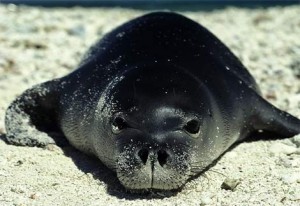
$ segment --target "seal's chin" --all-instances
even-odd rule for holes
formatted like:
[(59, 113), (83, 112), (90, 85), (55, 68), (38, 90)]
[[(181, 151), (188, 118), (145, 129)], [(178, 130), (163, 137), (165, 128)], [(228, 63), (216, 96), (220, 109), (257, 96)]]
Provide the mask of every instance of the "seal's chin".
[(189, 177), (189, 167), (186, 160), (185, 160), (180, 156), (178, 156), (169, 161), (165, 161), (163, 165), (153, 154), (153, 158), (150, 157), (149, 160), (144, 163), (135, 158), (130, 155), (120, 155), (118, 159), (117, 174), (118, 178), (122, 184), (126, 189), (135, 190), (149, 190), (153, 189), (158, 190), (168, 190), (179, 189), (185, 184)]

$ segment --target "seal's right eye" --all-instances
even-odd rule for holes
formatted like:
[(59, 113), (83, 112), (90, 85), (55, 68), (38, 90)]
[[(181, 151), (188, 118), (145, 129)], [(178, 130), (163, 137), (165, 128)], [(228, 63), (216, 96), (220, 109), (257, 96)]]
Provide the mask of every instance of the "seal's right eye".
[(128, 127), (128, 125), (124, 119), (124, 118), (118, 116), (118, 117), (115, 118), (112, 123), (112, 132), (116, 134), (118, 134), (124, 129)]
[(197, 138), (200, 130), (200, 122), (197, 120), (193, 119), (193, 120), (188, 121), (184, 127), (184, 130), (190, 135), (195, 138)]

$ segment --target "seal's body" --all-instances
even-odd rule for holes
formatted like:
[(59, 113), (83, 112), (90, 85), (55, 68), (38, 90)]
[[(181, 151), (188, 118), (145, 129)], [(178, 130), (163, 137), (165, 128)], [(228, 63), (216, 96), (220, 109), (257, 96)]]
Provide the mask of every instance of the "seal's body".
[(128, 189), (175, 189), (181, 187), (187, 180), (205, 169), (234, 143), (244, 139), (254, 132), (260, 130), (270, 131), (281, 137), (289, 137), (300, 133), (300, 120), (272, 106), (261, 97), (259, 89), (252, 77), (241, 63), (220, 40), (196, 22), (174, 13), (157, 12), (142, 16), (122, 25), (111, 32), (91, 48), (77, 70), (67, 76), (38, 85), (26, 91), (9, 106), (6, 116), (7, 141), (18, 145), (43, 146), (55, 142), (46, 134), (57, 129), (62, 132), (72, 145), (80, 150), (97, 156), (102, 162), (115, 171), (122, 184)]

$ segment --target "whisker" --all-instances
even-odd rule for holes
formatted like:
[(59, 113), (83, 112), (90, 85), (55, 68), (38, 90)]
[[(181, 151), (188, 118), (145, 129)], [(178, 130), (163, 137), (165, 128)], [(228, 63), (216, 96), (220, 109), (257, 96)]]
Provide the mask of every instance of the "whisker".
[(227, 177), (226, 175), (221, 172), (216, 170), (211, 169), (207, 171), (208, 173), (211, 172), (222, 175), (222, 176)]

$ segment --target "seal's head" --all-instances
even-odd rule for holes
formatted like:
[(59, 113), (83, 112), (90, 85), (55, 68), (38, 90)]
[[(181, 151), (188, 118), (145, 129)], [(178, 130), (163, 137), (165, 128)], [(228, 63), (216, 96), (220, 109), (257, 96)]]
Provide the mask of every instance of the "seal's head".
[(177, 68), (170, 66), (152, 67), (132, 69), (125, 73), (123, 78), (119, 78), (106, 92), (104, 100), (99, 101), (95, 121), (98, 125), (97, 135), (105, 136), (105, 138), (94, 138), (95, 153), (105, 164), (116, 171), (119, 181), (128, 189), (159, 189), (168, 190), (180, 188), (192, 176), (200, 172), (211, 163), (219, 154), (215, 153), (216, 148), (212, 147), (214, 140), (210, 138), (215, 130), (208, 127), (213, 124), (212, 109), (206, 89), (196, 79)]

